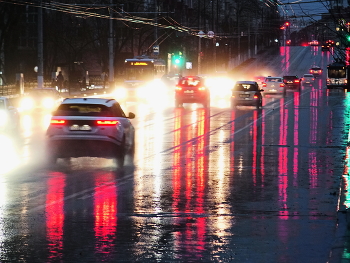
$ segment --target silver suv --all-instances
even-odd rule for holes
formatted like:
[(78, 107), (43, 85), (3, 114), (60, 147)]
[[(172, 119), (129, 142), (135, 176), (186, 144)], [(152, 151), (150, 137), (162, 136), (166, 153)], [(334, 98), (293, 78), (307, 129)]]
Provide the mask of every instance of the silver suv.
[(124, 113), (119, 103), (114, 99), (92, 98), (74, 98), (70, 99), (65, 99), (53, 114), (48, 128), (46, 133), (47, 139), (47, 150), (50, 163), (55, 163), (58, 158), (82, 157), (86, 156), (93, 157), (115, 158), (119, 166), (123, 166), (125, 154), (129, 152), (133, 155), (135, 146), (134, 139), (134, 128), (129, 119), (132, 119), (136, 116), (132, 113), (127, 117)]
[(240, 105), (245, 106), (254, 106), (258, 109), (263, 106), (262, 105), (262, 96), (261, 92), (264, 91), (260, 89), (258, 83), (254, 81), (237, 81), (233, 89), (232, 88), (231, 105), (233, 107)]

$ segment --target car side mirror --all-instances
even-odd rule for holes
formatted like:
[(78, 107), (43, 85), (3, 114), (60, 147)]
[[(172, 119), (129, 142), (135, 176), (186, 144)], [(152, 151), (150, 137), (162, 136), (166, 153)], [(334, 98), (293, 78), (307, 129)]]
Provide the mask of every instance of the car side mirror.
[(128, 118), (130, 119), (134, 119), (135, 118), (135, 114), (131, 112), (129, 112), (129, 114)]
[(261, 92), (265, 91), (263, 90), (265, 89), (260, 89)]

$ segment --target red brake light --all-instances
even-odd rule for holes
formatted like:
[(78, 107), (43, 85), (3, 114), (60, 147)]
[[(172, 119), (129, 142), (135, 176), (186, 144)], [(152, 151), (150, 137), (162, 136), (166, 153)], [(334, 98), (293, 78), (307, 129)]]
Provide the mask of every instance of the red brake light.
[(282, 83), (281, 82), (280, 87), (284, 87), (285, 85), (286, 84)]
[(266, 87), (268, 85), (266, 83), (262, 83), (263, 87)]
[(299, 83), (300, 82), (298, 78), (296, 81), (295, 79), (295, 83)]
[(258, 99), (259, 98), (257, 94), (255, 94), (254, 97), (254, 99)]
[(182, 87), (180, 86), (176, 86), (176, 88), (174, 89), (178, 90), (182, 90)]
[(64, 125), (66, 121), (65, 120), (55, 119), (51, 119), (50, 124), (57, 125)]
[(118, 121), (116, 120), (98, 120), (97, 123), (97, 125), (102, 125), (109, 126), (118, 124)]
[(198, 90), (199, 90), (203, 91), (207, 89), (204, 87), (199, 87)]

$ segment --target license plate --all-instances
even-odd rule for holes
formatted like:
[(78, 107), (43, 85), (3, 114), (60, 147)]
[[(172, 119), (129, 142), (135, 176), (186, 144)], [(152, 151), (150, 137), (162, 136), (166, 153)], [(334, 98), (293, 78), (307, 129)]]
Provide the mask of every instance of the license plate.
[(80, 126), (76, 124), (75, 124), (71, 126), (70, 125), (70, 130), (75, 131), (89, 131), (91, 130), (91, 126), (87, 125), (82, 125)]
[(287, 83), (293, 83), (293, 81), (287, 81)]
[(246, 98), (250, 97), (250, 94), (240, 94), (241, 99), (242, 98)]
[(194, 91), (192, 90), (185, 90), (184, 93), (194, 93)]

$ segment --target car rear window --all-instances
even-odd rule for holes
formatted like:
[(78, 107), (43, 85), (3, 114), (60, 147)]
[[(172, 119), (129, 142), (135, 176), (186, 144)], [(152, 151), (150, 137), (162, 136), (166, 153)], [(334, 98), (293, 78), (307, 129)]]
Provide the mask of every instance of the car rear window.
[(179, 81), (179, 85), (188, 86), (197, 86), (201, 84), (201, 80), (196, 78), (185, 78), (187, 79), (182, 79)]
[(280, 78), (268, 78), (264, 81), (267, 82), (282, 82), (282, 79)]
[(235, 90), (240, 91), (256, 91), (258, 90), (257, 85), (251, 84), (240, 83), (235, 85)]
[(296, 76), (284, 76), (283, 78), (287, 80), (293, 80), (299, 78)]
[(313, 77), (313, 75), (311, 74), (304, 74), (304, 77)]
[(53, 115), (56, 116), (95, 116), (108, 117), (112, 117), (113, 115), (112, 109), (104, 105), (96, 104), (61, 104), (58, 108), (54, 113)]

